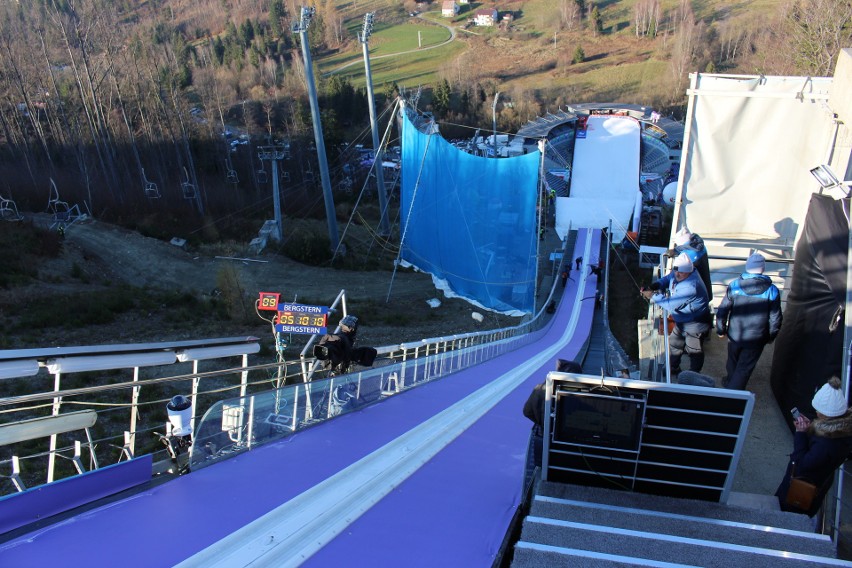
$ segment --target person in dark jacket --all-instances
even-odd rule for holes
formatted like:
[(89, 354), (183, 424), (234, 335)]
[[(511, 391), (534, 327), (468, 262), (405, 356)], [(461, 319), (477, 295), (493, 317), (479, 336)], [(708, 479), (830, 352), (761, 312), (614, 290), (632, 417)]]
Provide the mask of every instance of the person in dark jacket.
[[(545, 416), (546, 382), (536, 384), (523, 407), (523, 415), (533, 422), (531, 437), (532, 460), (528, 465), (527, 477), (530, 477), (532, 467), (540, 467), (542, 462), (544, 424)], [(556, 366), (557, 372), (574, 373), (582, 373), (582, 367), (574, 361), (558, 359)]]
[(723, 383), (727, 388), (740, 390), (744, 389), (767, 343), (773, 342), (778, 334), (782, 324), (782, 317), (780, 293), (769, 277), (764, 275), (765, 258), (756, 252), (750, 256), (746, 263), (746, 271), (737, 279), (730, 283), (716, 313), (716, 332), (718, 336), (728, 338), (726, 369), (728, 378)]
[(690, 357), (690, 370), (699, 373), (703, 366), (704, 360), (703, 343), (711, 328), (712, 317), (710, 313), (708, 296), (704, 284), (694, 270), (693, 265), (686, 253), (682, 253), (675, 259), (673, 271), (650, 285), (650, 290), (643, 289), (641, 293), (647, 299), (668, 311), (675, 324), (669, 338), (669, 361), (672, 374), (679, 374), (681, 358), (685, 351)]
[[(816, 419), (812, 421), (801, 414), (795, 419), (794, 447), (784, 476), (776, 492), (782, 510), (806, 514), (812, 517), (818, 513), (832, 484), (835, 470), (842, 465), (852, 451), (852, 415), (838, 377), (833, 377), (818, 390), (812, 401), (812, 405), (816, 412)], [(786, 496), (789, 488), (791, 473), (795, 467), (794, 475), (798, 478), (803, 478), (819, 488), (810, 510), (801, 510), (786, 503)]]
[(705, 286), (709, 298), (712, 300), (713, 292), (709, 266), (709, 261), (704, 241), (699, 235), (691, 233), (688, 228), (682, 227), (675, 235), (674, 239), (675, 247), (666, 252), (666, 256), (676, 257), (682, 253), (686, 253)]

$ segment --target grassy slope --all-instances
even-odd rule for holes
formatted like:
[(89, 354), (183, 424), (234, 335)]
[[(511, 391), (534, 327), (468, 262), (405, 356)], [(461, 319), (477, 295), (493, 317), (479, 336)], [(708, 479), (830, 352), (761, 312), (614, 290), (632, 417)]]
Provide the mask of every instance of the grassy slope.
[[(502, 11), (512, 10), (517, 16), (511, 36), (512, 44), (504, 48), (496, 47), (494, 58), (475, 58), (481, 65), (479, 71), (499, 77), (497, 88), (503, 91), (514, 89), (543, 91), (546, 99), (562, 93), (575, 101), (601, 101), (648, 102), (664, 99), (671, 95), (664, 79), (669, 67), (666, 41), (635, 38), (631, 22), (637, 0), (604, 0), (597, 2), (603, 18), (604, 34), (595, 37), (588, 31), (560, 31), (555, 28), (558, 17), (558, 4), (553, 0), (511, 0), (499, 3), (488, 1), (475, 3), (453, 20), (440, 17), (440, 1), (433, 2), (419, 20), (429, 20), (452, 23), (460, 29), (468, 17), (480, 7), (495, 7)], [(422, 21), (415, 24), (402, 11), (397, 0), (370, 0), (356, 2), (339, 0), (337, 4), (353, 37), (359, 28), (365, 11), (378, 11), (374, 36), (371, 40), (371, 62), (376, 86), (393, 81), (411, 87), (417, 85), (432, 86), (441, 78), (440, 69), (471, 47), (464, 39), (471, 32), (491, 42), (507, 37), (506, 32), (490, 29), (471, 28), (469, 33), (459, 30), (459, 39), (451, 45), (390, 59), (378, 59), (380, 55), (416, 48), (416, 30), (421, 30), (424, 46), (441, 42), (447, 31)], [(725, 22), (741, 25), (760, 16), (768, 16), (778, 9), (778, 0), (692, 0), (695, 17), (709, 24)], [(319, 68), (326, 73), (348, 61), (355, 61), (361, 57), (360, 44), (353, 42), (345, 52), (318, 59)], [(342, 72), (357, 86), (364, 84), (363, 65), (355, 64)], [(585, 62), (575, 65), (565, 64), (577, 46), (582, 47), (588, 57)], [(663, 15), (678, 7), (680, 0), (662, 0)], [(382, 24), (381, 16), (398, 22)]]

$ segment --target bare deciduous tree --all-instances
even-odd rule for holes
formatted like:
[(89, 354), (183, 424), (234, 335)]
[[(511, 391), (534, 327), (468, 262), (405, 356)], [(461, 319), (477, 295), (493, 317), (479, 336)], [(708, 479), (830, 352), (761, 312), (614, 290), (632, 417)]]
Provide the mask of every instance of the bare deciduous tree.
[(674, 31), (671, 56), (669, 62), (670, 77), (672, 84), (672, 101), (682, 98), (689, 72), (697, 70), (699, 49), (703, 41), (705, 28), (703, 22), (696, 22), (689, 0), (681, 0), (680, 6), (675, 12), (673, 16)]
[(560, 26), (564, 29), (569, 30), (573, 30), (579, 26), (581, 19), (581, 9), (575, 0), (559, 0), (559, 6)]
[(797, 70), (811, 76), (829, 76), (833, 72), (840, 49), (852, 45), (852, 3), (848, 0), (799, 0), (786, 7), (784, 17), (788, 31), (792, 58)]
[(640, 0), (634, 7), (634, 18), (635, 32), (637, 37), (655, 37), (658, 29), (661, 11), (659, 0)]

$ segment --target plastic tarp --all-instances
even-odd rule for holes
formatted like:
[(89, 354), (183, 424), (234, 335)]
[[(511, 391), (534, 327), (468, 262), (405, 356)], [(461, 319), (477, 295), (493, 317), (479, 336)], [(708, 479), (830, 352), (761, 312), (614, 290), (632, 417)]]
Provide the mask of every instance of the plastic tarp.
[[(775, 343), (770, 378), (772, 389), (781, 409), (786, 410), (795, 407), (809, 414), (814, 391), (834, 375), (840, 376), (841, 372), (844, 328), (840, 311), (846, 305), (846, 276), (849, 230), (849, 199), (837, 200), (827, 195), (814, 194), (811, 199), (801, 236), (796, 247), (793, 276), (784, 312), (783, 324)], [(841, 323), (832, 331), (832, 323)]]
[(592, 115), (588, 118), (585, 138), (577, 138), (574, 153), (570, 196), (556, 198), (556, 230), (559, 237), (564, 240), (569, 230), (580, 228), (607, 228), (612, 220), (613, 239), (619, 243), (624, 237), (633, 213), (639, 189), (641, 130), (638, 122), (631, 117), (611, 115)]
[(777, 239), (792, 245), (803, 222), (811, 194), (820, 188), (808, 171), (826, 161), (834, 131), (833, 114), (826, 104), (831, 78), (732, 76), (696, 74), (693, 78), (690, 102), (692, 113), (687, 126), (681, 181), (685, 224), (704, 238), (731, 237)]
[(537, 238), (537, 198), (540, 152), (535, 151), (523, 156), (501, 159), (488, 159), (463, 152), (442, 138), (433, 127), (431, 134), (420, 132), (403, 112), (401, 216), (402, 230), (402, 261), (431, 274), (437, 285), (449, 296), (461, 296), (486, 309), (517, 315), (534, 311), (536, 274)]

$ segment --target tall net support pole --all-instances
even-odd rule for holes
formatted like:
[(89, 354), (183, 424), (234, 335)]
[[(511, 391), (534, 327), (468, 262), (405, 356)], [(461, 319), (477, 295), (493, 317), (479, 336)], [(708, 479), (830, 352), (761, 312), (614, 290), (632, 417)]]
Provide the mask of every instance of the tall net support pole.
[(299, 33), (304, 61), (306, 79), (319, 164), (321, 180), (327, 217), (330, 245), (331, 251), (337, 251), (339, 244), (339, 238), (332, 192), (319, 110), (308, 37), (307, 32), (314, 12), (314, 8), (302, 6), (301, 11), (301, 20), (293, 25), (293, 31)]
[(369, 38), (372, 32), (374, 13), (366, 13), (364, 19), (363, 28), (357, 37), (362, 45), (365, 69), (369, 113), (371, 124), (373, 146), (375, 154), (374, 166), (380, 209), (380, 217), (379, 232), (381, 236), (388, 236), (390, 232), (388, 217), (387, 192), (383, 177), (383, 153), (379, 142), (378, 125), (376, 114), (369, 53)]
[(262, 161), (270, 161), (273, 180), (273, 202), (275, 226), (275, 233), (273, 237), (277, 242), (281, 242), (283, 237), (282, 228), (282, 223), (278, 169), (278, 161), (284, 159), (285, 155), (285, 148), (281, 146), (262, 146), (258, 148), (258, 158)]

